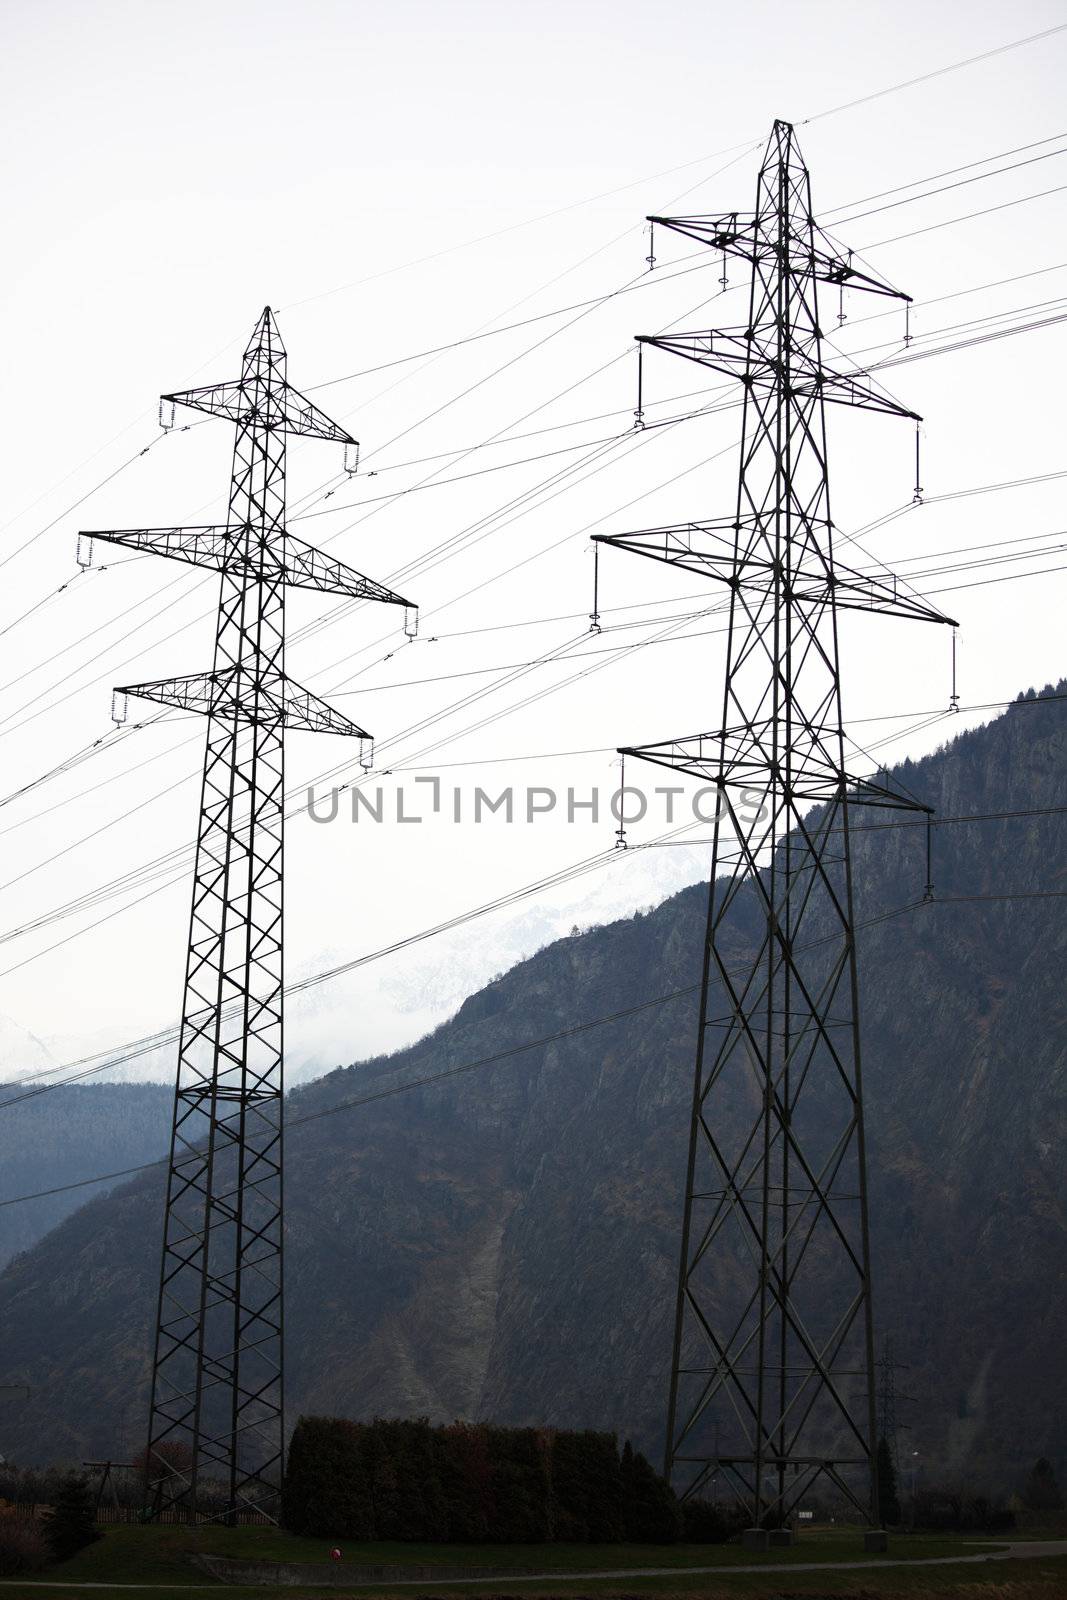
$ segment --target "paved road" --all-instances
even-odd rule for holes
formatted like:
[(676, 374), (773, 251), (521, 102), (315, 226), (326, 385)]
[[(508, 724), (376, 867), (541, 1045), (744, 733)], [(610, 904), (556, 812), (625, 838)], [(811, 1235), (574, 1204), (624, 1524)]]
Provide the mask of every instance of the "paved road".
[[(902, 1567), (910, 1568), (1067, 1556), (1067, 1540), (1015, 1542), (969, 1555), (904, 1559), (881, 1558), (843, 1562), (782, 1562), (773, 1560), (751, 1565), (720, 1565), (557, 1572), (517, 1574), (504, 1580), (498, 1575), (484, 1579), (394, 1580), (387, 1584), (379, 1580), (354, 1581), (348, 1578), (336, 1587), (377, 1589), (402, 1587), (431, 1588), (468, 1585), (474, 1582), (499, 1584), (562, 1582), (710, 1575), (758, 1574), (776, 1570), (784, 1573), (859, 1570)], [(136, 1584), (0, 1579), (0, 1587), (67, 1589), (114, 1592), (163, 1590), (170, 1591), (200, 1591), (233, 1588), (264, 1589), (273, 1585), (175, 1584)]]

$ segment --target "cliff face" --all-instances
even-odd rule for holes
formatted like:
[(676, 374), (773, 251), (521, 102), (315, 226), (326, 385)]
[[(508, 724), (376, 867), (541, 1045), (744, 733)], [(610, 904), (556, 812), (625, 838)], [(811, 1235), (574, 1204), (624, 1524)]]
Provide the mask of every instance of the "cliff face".
[[(483, 1069), (291, 1128), (287, 1149), (288, 1402), (292, 1411), (464, 1416), (615, 1429), (658, 1451), (667, 1377), (695, 1027), (695, 998), (690, 994)], [(1064, 817), (1050, 816), (946, 826), (935, 834), (935, 903), (868, 927), (859, 934), (878, 1324), (896, 1343), (907, 1448), (921, 1450), (926, 1476), (1010, 1485), (1040, 1454), (1064, 1463), (1067, 1416), (1062, 1335), (1067, 1309), (1067, 1034), (1064, 1029), (1065, 901), (1056, 899), (949, 901), (950, 896), (1065, 890)], [(162, 1180), (155, 1172), (79, 1210), (0, 1276), (6, 1382), (28, 1382), (32, 1398), (0, 1406), (0, 1450), (25, 1460), (122, 1453), (141, 1442)], [(480, 1058), (696, 983), (705, 894), (692, 888), (646, 914), (555, 943), (476, 994), (436, 1033), (395, 1056), (340, 1070), (290, 1095), (291, 1119)], [(1067, 804), (1067, 702), (1027, 703), (899, 775), (946, 816)], [(919, 899), (925, 879), (923, 829), (869, 827), (854, 836), (859, 920)], [(742, 908), (734, 933), (741, 946), (754, 930), (751, 908)]]

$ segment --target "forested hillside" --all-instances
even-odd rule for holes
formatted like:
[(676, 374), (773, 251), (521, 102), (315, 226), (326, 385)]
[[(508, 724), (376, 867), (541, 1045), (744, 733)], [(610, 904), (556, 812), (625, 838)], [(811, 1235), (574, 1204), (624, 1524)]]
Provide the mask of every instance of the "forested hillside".
[[(159, 1157), (167, 1148), (173, 1090), (159, 1084), (118, 1084), (65, 1085), (6, 1107), (0, 1114), (0, 1199), (66, 1185), (97, 1173), (118, 1171)], [(73, 1190), (20, 1206), (0, 1206), (0, 1267), (19, 1251), (25, 1250), (86, 1201), (85, 1191)], [(23, 1086), (9, 1082), (0, 1089), (0, 1100), (10, 1100), (41, 1085), (33, 1080)]]
[[(342, 1069), (290, 1095), (290, 1118), (337, 1111), (291, 1130), (287, 1147), (288, 1399), (291, 1421), (303, 1410), (368, 1418), (394, 1414), (615, 1429), (656, 1453), (663, 1415), (693, 1053), (694, 1005), (690, 994), (443, 1082), (361, 1104), (348, 1104), (694, 984), (706, 895), (694, 887), (647, 913), (556, 942), (472, 996), (436, 1033), (394, 1056)], [(921, 1450), (926, 1482), (951, 1479), (1011, 1488), (1042, 1453), (1064, 1468), (1067, 1416), (1062, 1344), (1067, 1302), (1067, 1031), (1064, 1026), (1067, 899), (1067, 821), (1067, 701), (1030, 699), (899, 775), (945, 817), (995, 815), (936, 830), (933, 902), (884, 921), (869, 920), (920, 899), (926, 876), (922, 827), (869, 827), (855, 836), (864, 1028), (878, 1322), (906, 1366), (908, 1448)], [(82, 1208), (0, 1276), (6, 1379), (30, 1384), (31, 1399), (0, 1411), (0, 1451), (26, 1459), (122, 1454), (138, 1445), (143, 1424), (162, 1182), (155, 1171)], [(752, 906), (739, 908), (738, 940), (747, 938)]]

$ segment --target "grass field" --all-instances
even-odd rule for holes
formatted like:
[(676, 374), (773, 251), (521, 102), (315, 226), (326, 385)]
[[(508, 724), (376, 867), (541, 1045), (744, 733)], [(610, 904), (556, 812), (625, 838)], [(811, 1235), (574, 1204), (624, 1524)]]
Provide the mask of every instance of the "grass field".
[[(404, 1590), (392, 1589), (393, 1596), (479, 1596), (481, 1600), (557, 1595), (574, 1600), (585, 1594), (702, 1597), (707, 1600), (746, 1596), (764, 1600), (822, 1596), (914, 1600), (926, 1594), (950, 1600), (1063, 1600), (1067, 1595), (1067, 1557), (1053, 1556), (981, 1566), (912, 1567), (910, 1563), (1004, 1548), (1003, 1544), (945, 1536), (905, 1535), (891, 1541), (890, 1558), (905, 1564), (890, 1568), (870, 1567), (857, 1532), (807, 1532), (795, 1548), (758, 1556), (737, 1546), (450, 1545), (342, 1544), (346, 1565), (514, 1568), (515, 1573), (571, 1573), (670, 1568), (664, 1575), (552, 1583), (548, 1580), (508, 1584), (507, 1577), (435, 1588), (432, 1580)], [(188, 1559), (190, 1551), (281, 1562), (322, 1563), (325, 1584), (334, 1576), (328, 1540), (306, 1539), (275, 1530), (130, 1526), (109, 1528), (100, 1541), (71, 1560), (30, 1580), (2, 1585), (4, 1600), (72, 1600), (75, 1595), (135, 1593), (140, 1584), (158, 1600), (196, 1600), (197, 1595), (226, 1594), (228, 1586), (203, 1581)], [(241, 1587), (228, 1591), (252, 1600), (300, 1600), (300, 1596), (358, 1594), (361, 1600), (390, 1592), (388, 1584), (357, 1590), (331, 1584), (328, 1590), (315, 1587)], [(789, 1570), (807, 1562), (862, 1562), (868, 1570), (807, 1572)], [(759, 1565), (760, 1573), (730, 1572), (733, 1567)], [(686, 1570), (695, 1567), (715, 1567), (713, 1575)]]

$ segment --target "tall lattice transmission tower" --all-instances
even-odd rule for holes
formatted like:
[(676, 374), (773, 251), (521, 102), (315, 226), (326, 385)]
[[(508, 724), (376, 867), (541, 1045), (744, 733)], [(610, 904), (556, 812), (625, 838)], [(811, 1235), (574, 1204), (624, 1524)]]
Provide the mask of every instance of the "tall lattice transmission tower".
[(791, 125), (778, 121), (762, 162), (753, 214), (649, 220), (751, 265), (748, 322), (724, 331), (673, 334), (640, 341), (741, 380), (743, 415), (736, 511), (729, 517), (601, 537), (601, 541), (722, 583), (728, 594), (729, 624), (721, 722), (716, 730), (624, 752), (713, 784), (719, 792), (710, 882), (667, 1430), (666, 1470), (684, 1496), (730, 1489), (748, 1509), (754, 1530), (782, 1523), (820, 1479), (877, 1523), (875, 1393), (866, 1170), (849, 819), (856, 805), (927, 809), (879, 779), (853, 776), (846, 764), (836, 617), (847, 608), (939, 622), (950, 621), (885, 573), (860, 574), (837, 561), (830, 508), (824, 411), (828, 402), (913, 417), (867, 377), (824, 365), (817, 286), (825, 284), (898, 295), (824, 236), (812, 216), (809, 179)]
[(232, 421), (236, 431), (227, 521), (223, 525), (95, 532), (87, 536), (217, 570), (221, 575), (213, 669), (206, 673), (127, 686), (118, 692), (207, 715), (207, 732), (170, 1156), (147, 1453), (146, 1508), (157, 1514), (169, 1505), (234, 1522), (245, 1511), (275, 1512), (283, 1458), (283, 866), (285, 729), (301, 729), (369, 739), (367, 732), (288, 678), (285, 669), (285, 589), (293, 586), (408, 607), (404, 599), (286, 531), (286, 437), (290, 433), (355, 447), (355, 440), (287, 382), (285, 350), (269, 306), (254, 327), (238, 380), (163, 396), (171, 415), (178, 404)]

